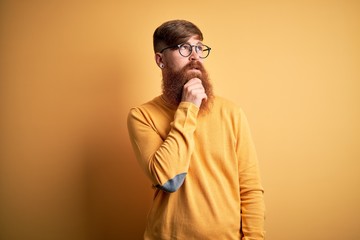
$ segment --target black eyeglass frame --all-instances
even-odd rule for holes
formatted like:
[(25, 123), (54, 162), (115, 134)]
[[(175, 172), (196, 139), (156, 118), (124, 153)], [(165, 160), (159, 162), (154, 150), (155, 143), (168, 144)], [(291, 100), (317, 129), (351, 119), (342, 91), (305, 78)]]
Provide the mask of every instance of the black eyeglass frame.
[[(193, 49), (194, 46), (195, 48), (195, 52), (198, 53), (198, 51), (196, 47), (200, 45), (197, 45), (192, 45), (189, 43), (184, 43), (176, 45), (163, 48), (160, 52), (161, 53), (162, 53), (167, 49), (173, 49), (177, 48), (179, 50), (179, 54), (184, 57), (189, 57), (192, 53)], [(191, 50), (189, 54), (186, 56), (184, 56), (182, 53), (181, 55), (180, 47), (184, 45), (186, 45), (184, 44), (191, 46)], [(205, 51), (208, 51), (208, 55), (207, 53), (206, 57), (202, 57), (199, 55), (200, 58), (203, 59), (208, 57), (210, 53), (211, 49), (209, 46), (202, 44), (201, 45), (202, 46), (206, 48)]]

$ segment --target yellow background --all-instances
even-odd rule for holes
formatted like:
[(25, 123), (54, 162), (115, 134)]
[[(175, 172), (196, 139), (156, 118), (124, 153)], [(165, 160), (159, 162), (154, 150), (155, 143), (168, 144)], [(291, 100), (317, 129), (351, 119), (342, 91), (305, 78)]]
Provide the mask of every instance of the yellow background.
[(194, 22), (203, 30), (205, 41), (213, 50), (206, 64), (217, 93), (234, 101), (243, 107), (249, 119), (257, 149), (266, 193), (267, 219), (266, 224), (267, 240), (317, 240), (360, 239), (360, 31), (360, 2), (348, 0), (310, 1), (203, 1), (42, 1), (0, 1), (0, 240), (35, 240), (140, 239), (144, 229), (146, 215), (151, 202), (152, 190), (134, 157), (127, 135), (126, 118), (129, 108), (149, 100), (160, 93), (161, 74), (154, 61), (152, 49), (152, 33), (157, 26), (169, 19), (186, 19)]

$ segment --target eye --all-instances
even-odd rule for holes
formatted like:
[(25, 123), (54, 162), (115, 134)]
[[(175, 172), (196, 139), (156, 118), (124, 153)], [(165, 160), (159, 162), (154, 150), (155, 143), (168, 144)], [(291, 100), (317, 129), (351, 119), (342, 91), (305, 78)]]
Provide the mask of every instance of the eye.
[(180, 46), (180, 50), (189, 51), (190, 51), (191, 47), (189, 44), (184, 44)]
[(202, 52), (206, 50), (206, 47), (203, 45), (198, 45), (197, 44), (196, 49), (198, 52)]

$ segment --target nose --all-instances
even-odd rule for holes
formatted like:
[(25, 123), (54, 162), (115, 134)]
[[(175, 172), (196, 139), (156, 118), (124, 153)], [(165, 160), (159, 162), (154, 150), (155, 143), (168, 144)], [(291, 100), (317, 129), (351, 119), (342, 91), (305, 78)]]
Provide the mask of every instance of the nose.
[(195, 50), (195, 46), (192, 46), (192, 51), (189, 57), (190, 60), (199, 60), (200, 59), (198, 54)]

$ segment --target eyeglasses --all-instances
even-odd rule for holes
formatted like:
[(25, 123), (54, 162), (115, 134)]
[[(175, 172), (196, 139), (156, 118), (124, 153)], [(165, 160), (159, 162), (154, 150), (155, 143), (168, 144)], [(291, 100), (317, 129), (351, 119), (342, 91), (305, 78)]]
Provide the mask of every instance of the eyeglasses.
[(174, 46), (166, 47), (160, 51), (160, 53), (164, 52), (167, 49), (174, 49), (178, 48), (180, 55), (184, 57), (187, 57), (191, 55), (193, 47), (195, 48), (195, 52), (197, 53), (199, 57), (203, 59), (207, 57), (210, 53), (211, 48), (205, 45), (201, 44), (196, 45), (192, 45), (188, 43), (185, 43), (177, 45)]

